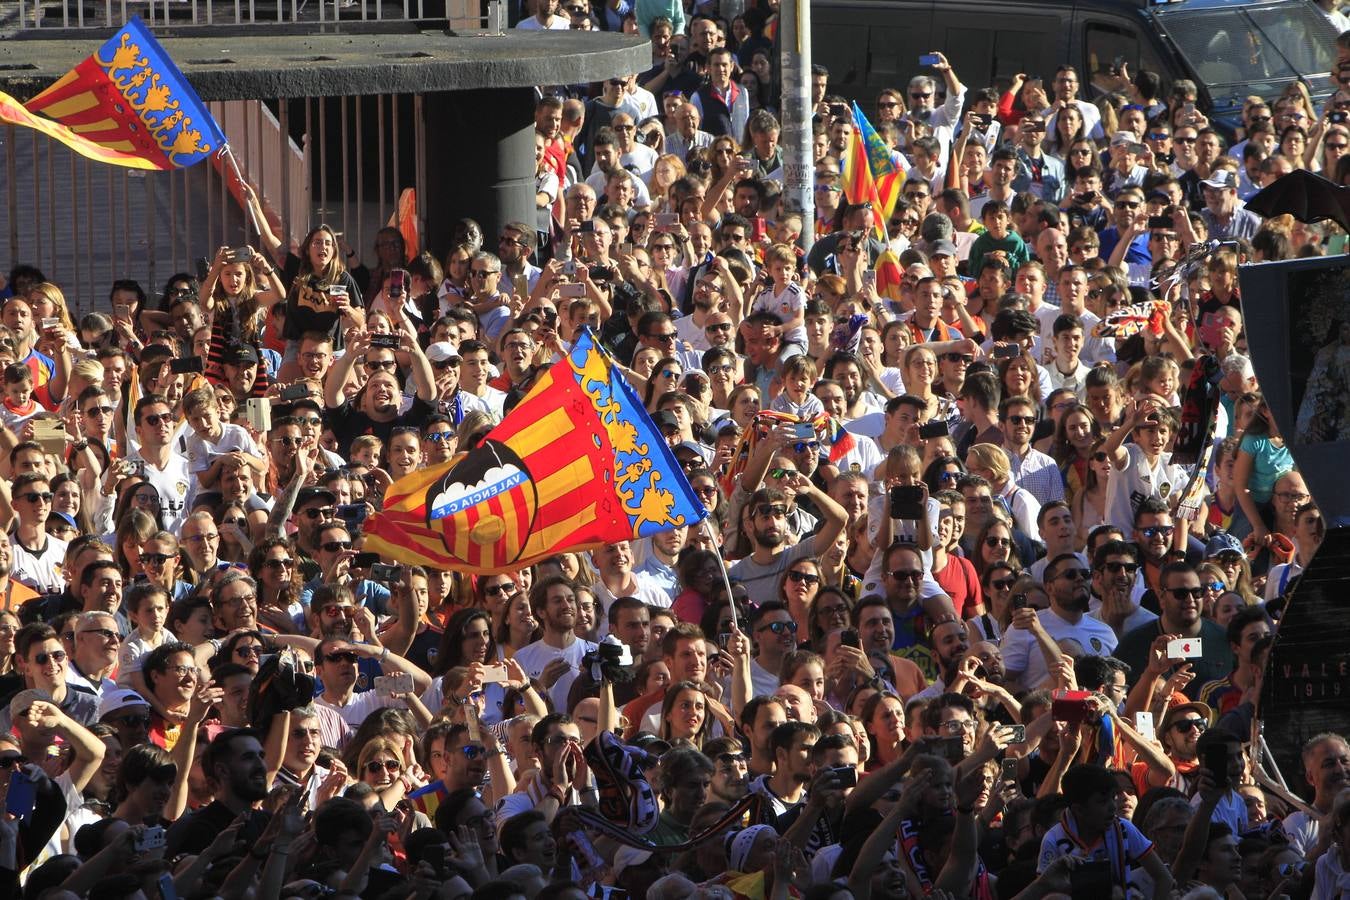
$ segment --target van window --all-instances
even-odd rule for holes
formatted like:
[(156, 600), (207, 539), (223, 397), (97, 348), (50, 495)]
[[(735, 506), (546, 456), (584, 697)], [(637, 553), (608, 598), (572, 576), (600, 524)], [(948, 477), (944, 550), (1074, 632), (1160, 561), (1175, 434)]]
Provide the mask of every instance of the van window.
[(1253, 82), (1314, 76), (1331, 70), (1334, 32), (1327, 20), (1310, 5), (1282, 4), (1268, 7), (1158, 11), (1157, 17), (1201, 81), (1209, 85), (1212, 94), (1252, 92), (1249, 85)]
[(1086, 26), (1084, 44), (1085, 57), (1083, 71), (1100, 89), (1103, 84), (1096, 79), (1099, 74), (1109, 73), (1116, 60), (1120, 58), (1127, 64), (1131, 78), (1143, 69), (1157, 73), (1164, 79), (1163, 94), (1170, 82), (1169, 73), (1153, 46), (1146, 41), (1141, 44), (1136, 31), (1122, 26), (1100, 21), (1089, 21)]

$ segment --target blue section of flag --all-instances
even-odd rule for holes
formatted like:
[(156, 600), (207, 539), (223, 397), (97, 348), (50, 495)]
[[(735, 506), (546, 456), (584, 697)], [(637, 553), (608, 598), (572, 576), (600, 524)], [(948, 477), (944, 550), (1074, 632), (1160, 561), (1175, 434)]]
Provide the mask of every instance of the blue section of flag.
[(225, 142), (225, 136), (186, 78), (140, 18), (136, 16), (95, 53), (94, 59), (173, 165), (177, 167), (190, 166), (217, 152)]
[(694, 494), (683, 470), (634, 389), (615, 365), (607, 350), (595, 340), (589, 329), (584, 329), (578, 336), (570, 355), (578, 385), (591, 401), (613, 448), (613, 488), (636, 536), (641, 537), (700, 522), (708, 513)]

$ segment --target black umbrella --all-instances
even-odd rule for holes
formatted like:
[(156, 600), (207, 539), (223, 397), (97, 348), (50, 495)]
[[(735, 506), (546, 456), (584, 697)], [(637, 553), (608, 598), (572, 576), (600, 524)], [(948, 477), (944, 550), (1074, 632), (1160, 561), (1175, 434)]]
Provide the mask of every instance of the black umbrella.
[(1350, 231), (1350, 188), (1343, 187), (1319, 175), (1303, 170), (1296, 170), (1281, 177), (1246, 201), (1246, 208), (1265, 217), (1287, 214), (1302, 222), (1310, 224), (1328, 218)]

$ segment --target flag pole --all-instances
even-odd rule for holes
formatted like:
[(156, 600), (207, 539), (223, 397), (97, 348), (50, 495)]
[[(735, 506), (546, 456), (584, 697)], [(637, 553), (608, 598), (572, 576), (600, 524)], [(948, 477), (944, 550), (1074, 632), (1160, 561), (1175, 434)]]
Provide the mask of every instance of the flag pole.
[(234, 156), (228, 143), (223, 143), (219, 152), (221, 156), (227, 160), (240, 186), (240, 191), (247, 216), (255, 234), (262, 235), (263, 232), (258, 221), (252, 204), (248, 200), (245, 192), (252, 189), (244, 178), (241, 169)]
[[(727, 569), (721, 553), (717, 551), (716, 555), (719, 563), (719, 567), (727, 594), (731, 613), (731, 624), (736, 630), (740, 630), (735, 602)], [(710, 516), (703, 518), (701, 526), (709, 541), (716, 545), (716, 538), (710, 526)]]

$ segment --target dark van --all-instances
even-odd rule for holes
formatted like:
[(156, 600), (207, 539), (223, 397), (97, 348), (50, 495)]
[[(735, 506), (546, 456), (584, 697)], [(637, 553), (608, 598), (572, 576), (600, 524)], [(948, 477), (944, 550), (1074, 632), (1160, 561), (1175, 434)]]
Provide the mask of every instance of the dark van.
[(1079, 97), (1090, 100), (1099, 94), (1089, 87), (1093, 76), (1125, 61), (1133, 73), (1142, 67), (1159, 73), (1168, 87), (1177, 79), (1191, 79), (1200, 87), (1200, 106), (1219, 127), (1237, 125), (1243, 98), (1252, 94), (1273, 100), (1294, 80), (1302, 79), (1318, 101), (1332, 93), (1336, 30), (1311, 0), (1182, 0), (1150, 3), (1145, 0), (815, 0), (811, 5), (814, 61), (829, 67), (831, 88), (869, 109), (882, 87), (903, 88), (911, 76), (932, 71), (918, 64), (919, 56), (936, 49), (947, 55), (964, 84), (976, 87), (1004, 83), (1018, 71), (1048, 80), (1059, 65), (1070, 61), (1078, 70), (1083, 84)]

